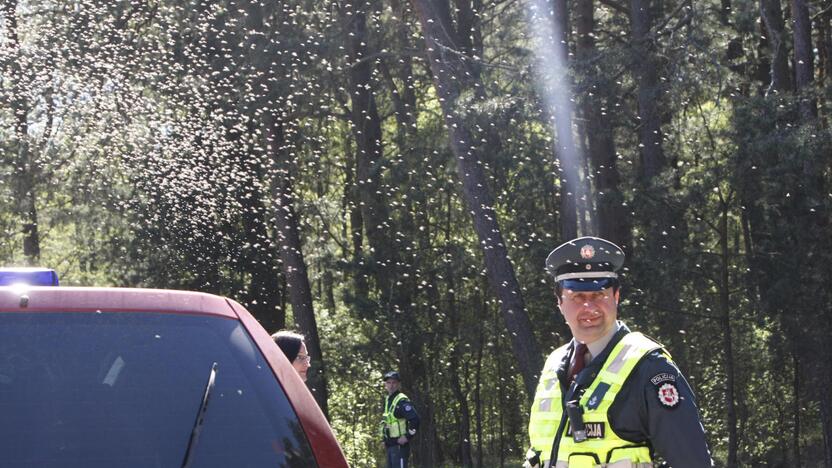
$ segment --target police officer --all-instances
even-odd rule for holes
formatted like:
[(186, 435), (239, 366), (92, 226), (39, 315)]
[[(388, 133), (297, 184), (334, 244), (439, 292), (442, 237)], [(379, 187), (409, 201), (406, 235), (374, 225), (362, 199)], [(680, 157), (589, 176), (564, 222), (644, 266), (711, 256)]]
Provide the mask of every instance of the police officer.
[(386, 450), (387, 468), (406, 468), (408, 463), (410, 448), (409, 442), (415, 437), (419, 426), (419, 416), (407, 396), (401, 392), (401, 380), (398, 372), (392, 371), (385, 373), (383, 379), (387, 395), (384, 401), (384, 409), (382, 425), (382, 435)]
[(554, 276), (558, 305), (574, 337), (570, 342), (554, 351), (548, 358), (541, 375), (531, 410), (529, 428), (531, 445), (525, 466), (561, 468), (620, 467), (644, 468), (653, 466), (654, 455), (660, 456), (674, 468), (696, 468), (713, 466), (693, 393), (685, 378), (662, 346), (647, 336), (634, 332), (616, 318), (620, 295), (617, 271), (623, 266), (624, 252), (613, 243), (596, 237), (583, 237), (565, 243), (552, 251), (546, 261), (547, 271)]

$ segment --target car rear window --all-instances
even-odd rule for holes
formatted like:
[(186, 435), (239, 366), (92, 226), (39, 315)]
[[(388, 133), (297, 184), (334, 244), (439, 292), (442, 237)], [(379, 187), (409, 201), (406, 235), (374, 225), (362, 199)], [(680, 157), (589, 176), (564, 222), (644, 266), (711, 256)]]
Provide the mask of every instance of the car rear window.
[(204, 413), (204, 422), (192, 454), (192, 467), (316, 467), (311, 449), (296, 416), (275, 376), (244, 328), (235, 320), (211, 316), (155, 313), (14, 313), (0, 313), (0, 459), (3, 467), (181, 467), (213, 366), (216, 362), (215, 380)]

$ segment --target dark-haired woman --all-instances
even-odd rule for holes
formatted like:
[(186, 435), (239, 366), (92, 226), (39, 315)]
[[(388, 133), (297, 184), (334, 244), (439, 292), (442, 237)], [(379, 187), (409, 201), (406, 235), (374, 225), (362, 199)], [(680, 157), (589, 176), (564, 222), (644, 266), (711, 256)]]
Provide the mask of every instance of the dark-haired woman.
[(311, 359), (308, 353), (305, 343), (305, 337), (301, 334), (287, 330), (282, 330), (273, 334), (272, 337), (275, 342), (292, 364), (292, 365), (304, 382), (307, 380), (307, 372), (311, 365)]

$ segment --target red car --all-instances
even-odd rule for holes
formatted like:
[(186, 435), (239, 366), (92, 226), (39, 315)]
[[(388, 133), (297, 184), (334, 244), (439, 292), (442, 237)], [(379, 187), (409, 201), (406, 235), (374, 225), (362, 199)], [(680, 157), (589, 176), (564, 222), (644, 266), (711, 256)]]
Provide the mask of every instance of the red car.
[(339, 468), (348, 466), (334, 435), (309, 391), (267, 333), (241, 305), (229, 299), (203, 293), (144, 289), (33, 287), (17, 286), (0, 287), (0, 465), (7, 467), (151, 468), (156, 467), (308, 467)]

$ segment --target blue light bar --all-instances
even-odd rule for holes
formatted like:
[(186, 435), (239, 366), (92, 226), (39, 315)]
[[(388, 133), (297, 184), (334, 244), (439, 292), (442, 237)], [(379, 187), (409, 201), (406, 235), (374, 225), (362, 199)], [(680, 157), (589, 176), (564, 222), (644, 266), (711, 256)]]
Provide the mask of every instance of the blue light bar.
[(17, 284), (24, 284), (34, 286), (59, 286), (58, 274), (53, 269), (45, 268), (0, 268), (0, 286), (7, 286)]

